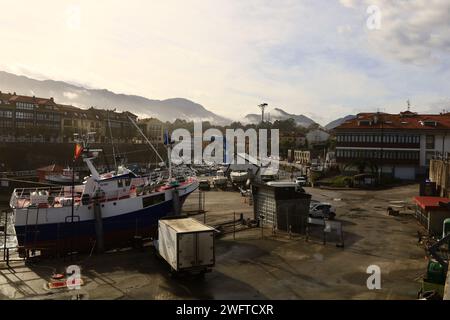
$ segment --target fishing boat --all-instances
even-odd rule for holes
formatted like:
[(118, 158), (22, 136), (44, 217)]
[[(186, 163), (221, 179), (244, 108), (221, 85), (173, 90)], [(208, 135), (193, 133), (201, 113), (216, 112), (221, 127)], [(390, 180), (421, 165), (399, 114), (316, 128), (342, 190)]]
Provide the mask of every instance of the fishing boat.
[(137, 237), (146, 237), (153, 236), (159, 219), (166, 216), (177, 214), (188, 195), (198, 188), (198, 182), (195, 177), (187, 177), (181, 182), (172, 178), (155, 180), (150, 176), (139, 176), (121, 165), (116, 171), (100, 174), (94, 165), (93, 160), (98, 156), (89, 150), (83, 150), (82, 157), (90, 172), (90, 176), (86, 177), (83, 183), (78, 185), (40, 188), (19, 188), (14, 190), (10, 199), (10, 206), (14, 212), (15, 226), (19, 248), (27, 249), (39, 248), (44, 251), (64, 252), (67, 248), (68, 241), (75, 243), (77, 251), (88, 250), (96, 244), (99, 225), (101, 226), (105, 248), (127, 243)]
[(216, 174), (217, 175), (213, 177), (213, 180), (214, 186), (220, 188), (226, 186), (228, 181), (227, 177), (225, 175), (223, 170), (217, 170)]
[(63, 169), (62, 173), (56, 173), (45, 175), (45, 179), (46, 181), (58, 184), (71, 184), (72, 180), (77, 181), (79, 181), (79, 175), (77, 172), (73, 172), (69, 167)]

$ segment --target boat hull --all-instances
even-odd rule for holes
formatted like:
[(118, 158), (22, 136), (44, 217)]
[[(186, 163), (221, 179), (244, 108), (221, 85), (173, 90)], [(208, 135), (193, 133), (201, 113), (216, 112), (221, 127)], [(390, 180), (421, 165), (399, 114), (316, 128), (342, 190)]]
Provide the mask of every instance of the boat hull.
[[(62, 254), (68, 252), (88, 252), (94, 248), (96, 241), (96, 224), (94, 219), (77, 221), (76, 215), (74, 221), (40, 224), (18, 225), (15, 226), (17, 237), (19, 247), (23, 249), (39, 249), (47, 255)], [(104, 245), (105, 249), (129, 246), (132, 245), (136, 238), (144, 238), (155, 237), (159, 218), (174, 214), (173, 200), (170, 199), (151, 206), (127, 213), (107, 217), (103, 217), (102, 222)], [(183, 194), (180, 199), (182, 205), (187, 197), (191, 192)]]

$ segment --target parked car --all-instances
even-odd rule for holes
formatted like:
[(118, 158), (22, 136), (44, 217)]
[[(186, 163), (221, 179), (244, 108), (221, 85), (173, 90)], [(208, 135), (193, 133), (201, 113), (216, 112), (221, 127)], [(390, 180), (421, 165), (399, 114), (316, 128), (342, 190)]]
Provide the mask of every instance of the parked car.
[(335, 208), (330, 204), (329, 203), (317, 202), (311, 202), (310, 206), (309, 215), (311, 218), (315, 218), (332, 220), (335, 218), (336, 214)]

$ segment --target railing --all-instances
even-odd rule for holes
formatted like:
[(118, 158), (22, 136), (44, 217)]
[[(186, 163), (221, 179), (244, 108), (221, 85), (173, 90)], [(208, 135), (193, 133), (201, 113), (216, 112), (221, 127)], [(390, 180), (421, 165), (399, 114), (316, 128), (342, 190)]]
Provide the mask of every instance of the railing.
[[(47, 197), (47, 203), (50, 207), (54, 205), (54, 199), (57, 197), (64, 197), (62, 196), (71, 197), (72, 193), (71, 187), (57, 186), (59, 187), (46, 187), (24, 188), (20, 188), (14, 189), (10, 199), (10, 208), (22, 208), (26, 207), (25, 203), (26, 200), (30, 201), (33, 194), (39, 195), (40, 193), (45, 192)], [(29, 201), (28, 205), (32, 204)], [(77, 196), (79, 194), (76, 192)]]

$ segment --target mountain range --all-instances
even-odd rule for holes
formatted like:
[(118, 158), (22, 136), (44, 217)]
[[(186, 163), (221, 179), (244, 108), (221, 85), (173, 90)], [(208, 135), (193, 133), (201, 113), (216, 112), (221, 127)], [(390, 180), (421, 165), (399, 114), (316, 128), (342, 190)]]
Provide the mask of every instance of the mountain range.
[[(62, 81), (48, 80), (37, 80), (28, 77), (0, 71), (0, 91), (32, 96), (37, 96), (45, 98), (52, 97), (58, 103), (72, 105), (83, 108), (95, 107), (106, 109), (115, 109), (119, 111), (129, 111), (141, 117), (155, 117), (163, 121), (173, 121), (178, 118), (189, 121), (209, 121), (214, 124), (225, 125), (230, 124), (232, 120), (214, 113), (197, 103), (184, 98), (173, 98), (162, 100), (151, 99), (141, 96), (115, 93), (106, 89), (92, 89)], [(317, 123), (312, 119), (304, 115), (291, 114), (279, 108), (275, 108), (266, 112), (266, 119), (271, 121), (282, 120), (293, 118), (298, 125), (306, 128)], [(335, 120), (322, 128), (330, 130), (355, 116), (349, 115)], [(259, 123), (261, 119), (261, 114), (247, 114), (243, 122), (248, 123)]]
[(195, 121), (209, 121), (216, 124), (229, 124), (231, 120), (216, 114), (208, 110), (199, 104), (184, 98), (174, 98), (162, 100), (155, 100), (136, 95), (118, 94), (105, 89), (91, 89), (61, 81), (47, 80), (36, 80), (25, 76), (21, 76), (6, 72), (0, 70), (0, 90), (4, 92), (15, 92), (18, 94), (45, 97), (53, 97), (57, 103), (73, 105), (78, 107), (85, 108), (93, 106), (98, 108), (109, 109), (115, 108), (119, 111), (129, 111), (136, 114), (140, 117), (155, 117), (163, 121), (173, 121), (178, 118), (179, 119)]
[[(277, 120), (286, 120), (290, 118), (294, 119), (297, 125), (301, 126), (306, 128), (316, 123), (315, 121), (304, 115), (291, 114), (279, 108), (275, 108), (272, 110), (266, 111), (265, 118), (270, 121), (273, 122)], [(244, 122), (251, 123), (259, 123), (261, 120), (261, 114), (246, 114)]]

